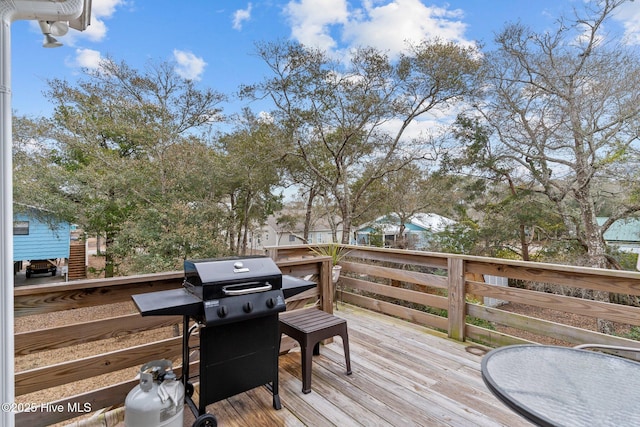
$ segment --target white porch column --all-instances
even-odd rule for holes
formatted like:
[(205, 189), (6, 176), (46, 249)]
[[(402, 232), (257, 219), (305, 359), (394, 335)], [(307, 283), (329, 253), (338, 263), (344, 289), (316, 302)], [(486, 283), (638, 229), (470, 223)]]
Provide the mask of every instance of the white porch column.
[[(10, 404), (15, 401), (14, 388), (14, 315), (13, 292), (13, 250), (12, 167), (12, 144), (10, 72), (10, 27), (11, 23), (7, 15), (3, 12), (0, 33), (0, 113), (2, 122), (0, 128), (0, 197), (0, 263), (0, 327), (0, 404)], [(3, 405), (0, 415), (0, 426), (14, 427), (14, 414), (6, 410), (6, 405)]]

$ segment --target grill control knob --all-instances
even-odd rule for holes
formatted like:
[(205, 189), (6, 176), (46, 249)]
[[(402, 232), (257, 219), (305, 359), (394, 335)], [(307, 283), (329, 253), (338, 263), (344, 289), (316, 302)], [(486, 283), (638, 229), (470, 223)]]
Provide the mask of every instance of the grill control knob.
[(276, 300), (273, 298), (271, 297), (266, 300), (266, 304), (268, 308), (273, 308), (276, 304)]
[(229, 312), (228, 307), (224, 305), (223, 305), (219, 307), (217, 312), (218, 312), (219, 317), (223, 318), (227, 316)]
[(249, 313), (253, 310), (253, 306), (252, 302), (247, 302), (243, 305), (243, 309), (245, 313)]

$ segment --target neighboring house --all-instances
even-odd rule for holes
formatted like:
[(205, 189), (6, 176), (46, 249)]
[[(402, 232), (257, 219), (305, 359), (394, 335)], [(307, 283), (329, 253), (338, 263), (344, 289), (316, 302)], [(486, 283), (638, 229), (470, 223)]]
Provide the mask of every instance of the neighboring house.
[(399, 217), (395, 214), (389, 214), (378, 218), (370, 222), (359, 227), (356, 231), (356, 244), (368, 246), (372, 244), (372, 238), (376, 235), (380, 237), (385, 247), (395, 247), (402, 246), (413, 249), (423, 249), (427, 246), (430, 236), (434, 233), (443, 231), (447, 226), (456, 223), (453, 220), (433, 213), (416, 213), (404, 225), (404, 231), (402, 236), (400, 236), (400, 222)]
[(46, 214), (34, 208), (30, 208), (24, 213), (15, 213), (13, 220), (13, 251), (14, 273), (21, 270), (23, 261), (50, 260), (55, 261), (59, 259), (68, 260), (70, 252), (70, 231), (71, 227), (68, 222), (51, 219), (44, 220), (39, 218), (46, 218)]
[[(640, 219), (632, 218), (627, 219), (622, 219), (615, 222), (612, 225), (604, 234), (604, 238), (606, 243), (611, 246), (615, 246), (622, 251), (640, 254)], [(602, 225), (607, 219), (606, 217), (597, 217), (598, 225)]]
[[(285, 246), (307, 244), (312, 244), (329, 243), (333, 241), (333, 236), (331, 228), (327, 221), (322, 219), (314, 221), (309, 232), (308, 240), (304, 242), (303, 235), (304, 226), (303, 221), (303, 216), (299, 213), (298, 220), (293, 224), (284, 225), (278, 223), (279, 216), (270, 215), (265, 225), (253, 231), (250, 241), (250, 248), (254, 251), (262, 251), (265, 247), (274, 246)], [(339, 242), (341, 238), (341, 233), (339, 229), (337, 237)]]

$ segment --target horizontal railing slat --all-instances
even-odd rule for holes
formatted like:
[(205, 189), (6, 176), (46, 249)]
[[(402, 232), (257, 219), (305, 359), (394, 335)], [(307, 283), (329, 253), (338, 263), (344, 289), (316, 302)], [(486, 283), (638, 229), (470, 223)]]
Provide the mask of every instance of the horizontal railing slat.
[(346, 277), (342, 277), (341, 280), (342, 285), (351, 288), (373, 293), (391, 298), (394, 298), (417, 304), (434, 307), (447, 310), (448, 306), (447, 298), (427, 293), (389, 286), (368, 281)]
[[(141, 317), (138, 313), (123, 316), (80, 323), (58, 327), (19, 333), (15, 334), (15, 355), (24, 355), (42, 351), (57, 349), (79, 344), (111, 338), (120, 337), (152, 329), (171, 326), (182, 323), (182, 316)], [(50, 340), (51, 336), (55, 336), (55, 340)]]
[(571, 313), (635, 325), (640, 325), (640, 308), (605, 302), (529, 290), (483, 284), (475, 282), (467, 282), (467, 289), (471, 293), (514, 302)]
[(492, 330), (469, 324), (465, 324), (465, 333), (469, 338), (482, 343), (487, 343), (487, 345), (491, 345), (497, 347), (509, 345), (526, 344), (535, 344), (535, 342), (494, 330)]
[(124, 349), (43, 367), (15, 373), (15, 392), (17, 396), (69, 383), (128, 368), (140, 366), (152, 360), (160, 358), (170, 358), (182, 354), (182, 337), (175, 337)]
[(447, 278), (442, 276), (412, 271), (402, 270), (395, 268), (383, 267), (374, 265), (351, 262), (341, 262), (344, 271), (352, 272), (358, 274), (362, 274), (412, 283), (419, 285), (437, 288), (447, 289)]
[(434, 315), (418, 310), (413, 309), (395, 304), (343, 291), (339, 300), (372, 310), (397, 317), (423, 325), (442, 330), (446, 330), (447, 326), (447, 318)]
[(473, 260), (466, 262), (466, 271), (471, 273), (486, 274), (527, 281), (556, 284), (571, 287), (605, 291), (615, 293), (634, 295), (640, 295), (640, 276), (635, 272), (623, 271), (538, 263), (530, 263), (522, 261), (516, 261), (498, 260), (501, 262), (493, 262), (485, 259), (481, 261)]
[(447, 268), (447, 256), (434, 256), (427, 253), (419, 253), (415, 251), (385, 250), (378, 248), (356, 248), (350, 247), (351, 249), (348, 255), (351, 258), (359, 258), (369, 260), (388, 262), (400, 264), (407, 264), (418, 265), (431, 268)]
[(569, 342), (575, 344), (589, 342), (597, 342), (609, 345), (616, 345), (626, 347), (635, 347), (640, 348), (640, 342), (571, 326), (509, 312), (495, 308), (481, 306), (473, 304), (467, 304), (467, 312), (471, 316), (500, 324), (520, 330)]
[(171, 289), (175, 289), (181, 286), (183, 280), (177, 280), (168, 274), (166, 280), (148, 280), (138, 283), (127, 281), (109, 281), (108, 286), (100, 287), (93, 283), (89, 284), (85, 280), (83, 286), (74, 285), (69, 287), (59, 286), (50, 286), (32, 287), (33, 293), (29, 293), (22, 287), (15, 288), (14, 297), (14, 309), (16, 317), (68, 310), (84, 307), (90, 307), (130, 301), (132, 295)]

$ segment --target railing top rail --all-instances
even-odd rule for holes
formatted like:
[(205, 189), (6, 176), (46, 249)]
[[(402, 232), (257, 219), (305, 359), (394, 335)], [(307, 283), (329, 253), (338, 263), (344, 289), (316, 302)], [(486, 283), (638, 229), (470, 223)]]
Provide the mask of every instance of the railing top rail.
[[(564, 273), (568, 273), (581, 274), (585, 275), (634, 279), (640, 281), (640, 272), (576, 266), (569, 265), (517, 260), (512, 260), (497, 258), (467, 255), (442, 253), (413, 250), (386, 248), (341, 244), (340, 246), (354, 251), (375, 252), (390, 254), (418, 256), (431, 258), (448, 259), (462, 259), (469, 265), (473, 265), (478, 266), (483, 265), (500, 266), (505, 266), (531, 270), (538, 269)], [(265, 248), (285, 251), (290, 250), (300, 250), (306, 248), (318, 246), (322, 246), (322, 244), (317, 245), (291, 245)]]
[(155, 273), (127, 276), (122, 276), (109, 278), (87, 279), (79, 280), (68, 282), (60, 282), (48, 284), (31, 285), (14, 287), (14, 296), (22, 296), (62, 291), (66, 291), (82, 289), (103, 288), (114, 287), (133, 284), (138, 284), (154, 282), (181, 279), (185, 276), (183, 271), (175, 271), (171, 272)]

